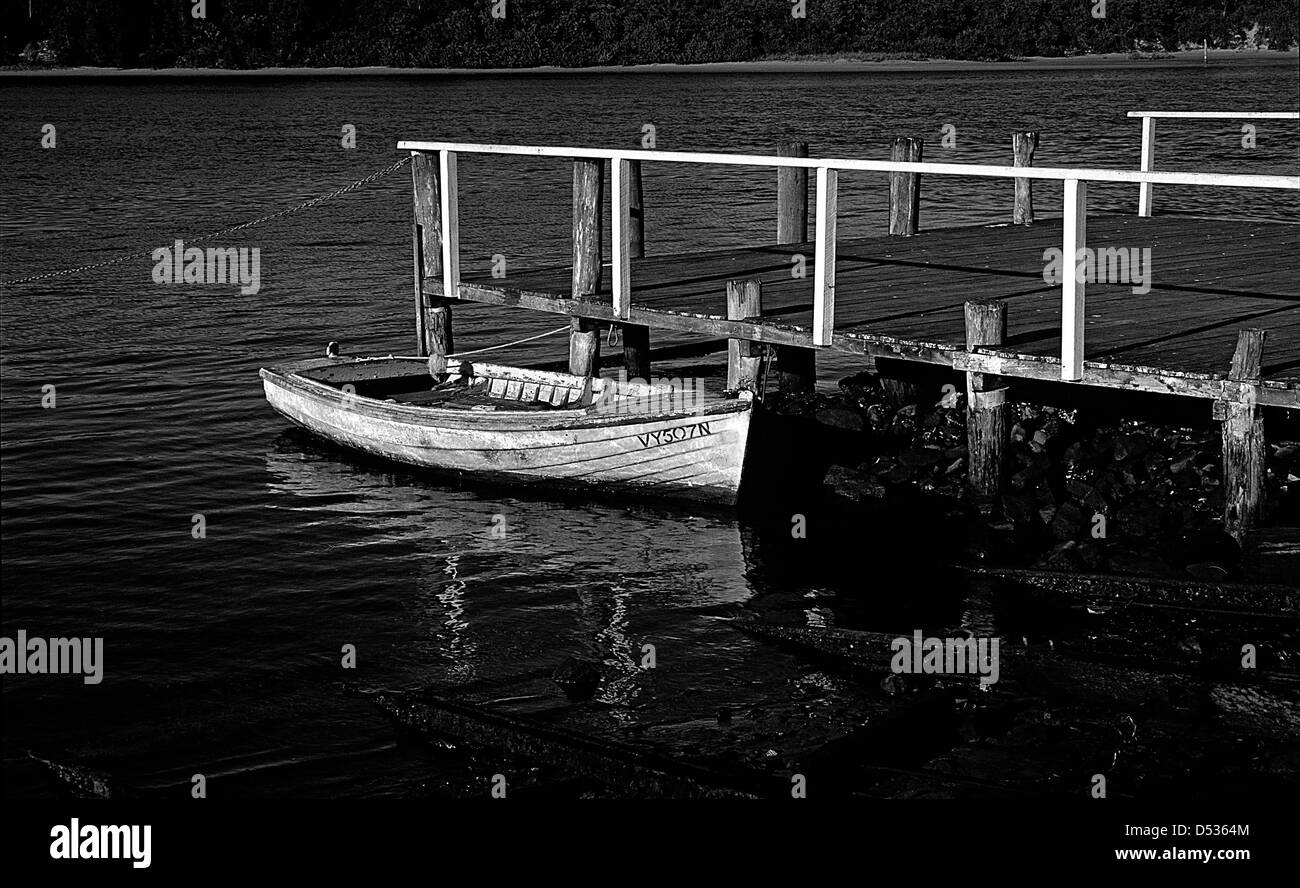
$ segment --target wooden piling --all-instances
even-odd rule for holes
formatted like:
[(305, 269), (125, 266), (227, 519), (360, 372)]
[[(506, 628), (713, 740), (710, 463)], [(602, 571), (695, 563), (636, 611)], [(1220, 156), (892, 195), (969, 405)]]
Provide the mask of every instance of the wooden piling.
[[(573, 236), (572, 297), (578, 299), (591, 296), (599, 291), (602, 271), (602, 211), (604, 162), (598, 159), (574, 159), (572, 228)], [(600, 331), (598, 325), (590, 319), (573, 317), (571, 321), (569, 366), (572, 374), (593, 377), (599, 370)]]
[(1262, 353), (1266, 331), (1262, 329), (1240, 329), (1228, 377), (1230, 383), (1238, 383), (1239, 398), (1215, 403), (1216, 418), (1222, 419), (1224, 514), (1224, 529), (1240, 542), (1247, 532), (1258, 523), (1263, 509), (1265, 495), (1266, 451), (1262, 416), (1256, 401), (1262, 366)]
[(414, 223), (414, 250), (415, 254), (417, 309), (420, 319), (417, 323), (417, 334), (420, 338), (416, 354), (429, 357), (430, 372), (435, 375), (446, 373), (446, 355), (454, 352), (450, 311), (455, 299), (425, 294), (425, 281), (442, 281), (442, 231), (441, 227), (439, 165), (437, 155), (420, 152), (412, 156)]
[[(914, 236), (919, 228), (920, 175), (913, 173), (890, 172), (888, 176), (889, 186), (889, 235)], [(921, 395), (921, 386), (905, 378), (910, 374), (906, 362), (879, 357), (876, 365), (886, 402), (895, 409), (917, 402)], [(890, 160), (906, 162), (921, 162), (923, 153), (923, 139), (908, 137), (896, 137), (891, 144)]]
[[(1034, 222), (1032, 195), (1032, 178), (1015, 178), (1014, 186), (1013, 225), (1028, 225)], [(1038, 132), (1015, 132), (1012, 137), (1013, 155), (1013, 167), (1032, 167), (1035, 150), (1038, 146), (1039, 136)]]
[[(808, 168), (779, 167), (777, 173), (777, 244), (801, 244), (808, 241)], [(775, 351), (779, 391), (785, 394), (810, 393), (816, 389), (816, 354), (813, 349), (794, 346), (777, 346)], [(777, 155), (785, 157), (808, 157), (808, 142), (792, 141), (778, 144)], [(805, 267), (811, 267), (812, 257), (805, 257)]]
[[(981, 496), (995, 496), (1000, 492), (1008, 435), (1006, 388), (1001, 377), (983, 373), (968, 372), (966, 376), (968, 460), (970, 486)], [(969, 301), (965, 303), (965, 328), (967, 349), (982, 346), (1001, 346), (1005, 340), (1007, 324), (1007, 304), (1001, 300)]]
[[(746, 340), (728, 339), (727, 390), (744, 389), (757, 392), (763, 345)], [(761, 283), (758, 279), (728, 280), (727, 287), (727, 316), (729, 320), (741, 320), (758, 318), (761, 314)]]
[[(919, 173), (891, 172), (889, 176), (889, 235), (914, 236), (919, 231), (920, 177)], [(896, 137), (891, 145), (890, 160), (898, 162), (921, 162), (923, 153), (923, 139), (910, 137)]]
[[(651, 371), (649, 354), (650, 344), (649, 327), (644, 325), (622, 324), (621, 329), (623, 339), (624, 365), (628, 378), (650, 381)], [(644, 213), (643, 189), (641, 171), (641, 161), (632, 159), (629, 163), (631, 173), (630, 180), (631, 198), (630, 202), (629, 253), (632, 259), (643, 258), (645, 254)]]

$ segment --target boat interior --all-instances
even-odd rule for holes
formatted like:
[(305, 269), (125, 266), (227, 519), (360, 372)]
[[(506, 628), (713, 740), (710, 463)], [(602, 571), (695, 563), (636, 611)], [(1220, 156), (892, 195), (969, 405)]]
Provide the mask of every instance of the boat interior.
[(703, 405), (704, 391), (694, 381), (677, 379), (653, 384), (599, 377), (591, 378), (562, 373), (472, 362), (455, 363), (442, 381), (433, 378), (421, 359), (387, 358), (337, 362), (298, 371), (303, 377), (369, 398), (403, 404), (454, 409), (493, 410), (582, 410), (612, 406), (621, 401), (638, 403), (645, 412), (666, 413), (697, 409)]

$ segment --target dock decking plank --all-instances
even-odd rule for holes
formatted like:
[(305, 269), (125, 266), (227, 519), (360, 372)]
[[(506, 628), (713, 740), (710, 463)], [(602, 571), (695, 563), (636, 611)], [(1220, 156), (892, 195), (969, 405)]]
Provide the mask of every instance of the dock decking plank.
[[(1203, 219), (1185, 216), (1090, 216), (1087, 244), (1093, 248), (1150, 249), (1151, 286), (1148, 293), (1133, 293), (1130, 284), (1091, 283), (1087, 284), (1086, 359), (1220, 378), (1227, 372), (1239, 327), (1267, 328), (1263, 378), (1276, 385), (1300, 388), (1300, 286), (1289, 264), (1300, 249), (1300, 225), (1256, 220)], [(1055, 218), (1026, 226), (995, 225), (926, 230), (913, 237), (843, 238), (837, 245), (835, 334), (873, 334), (923, 346), (964, 347), (964, 301), (1003, 298), (1009, 303), (1007, 349), (1026, 356), (1055, 359), (1060, 354), (1060, 286), (1044, 282), (1045, 250), (1061, 244), (1061, 221)], [(675, 312), (702, 316), (700, 332), (706, 332), (707, 320), (726, 317), (725, 286), (729, 279), (755, 277), (763, 281), (763, 319), (768, 324), (809, 329), (812, 320), (814, 244), (766, 245), (652, 256), (632, 261), (632, 306), (650, 313)], [(464, 282), (505, 294), (520, 291), (568, 300), (570, 271), (566, 265), (513, 272), (507, 282), (468, 276)], [(805, 277), (792, 277), (793, 256), (804, 256)], [(610, 302), (608, 273), (594, 301)], [(676, 316), (664, 325), (676, 330), (691, 328), (687, 320)]]

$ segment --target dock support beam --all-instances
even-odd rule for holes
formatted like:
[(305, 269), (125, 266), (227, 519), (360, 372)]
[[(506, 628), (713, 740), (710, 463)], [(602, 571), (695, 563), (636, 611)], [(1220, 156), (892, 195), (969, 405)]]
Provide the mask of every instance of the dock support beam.
[[(621, 328), (624, 354), (624, 365), (628, 379), (639, 379), (649, 382), (651, 374), (649, 354), (650, 344), (649, 327), (644, 325), (622, 324)], [(641, 161), (633, 160), (628, 162), (630, 168), (629, 255), (631, 259), (639, 259), (645, 256), (644, 208)]]
[[(777, 228), (776, 243), (781, 244), (804, 243), (808, 241), (808, 168), (778, 167), (777, 172)], [(812, 349), (790, 346), (776, 346), (776, 357), (779, 391), (784, 394), (813, 393), (816, 385), (816, 352)], [(779, 144), (777, 152), (780, 157), (808, 157), (808, 143), (797, 141)]]
[(1239, 383), (1243, 395), (1240, 399), (1215, 403), (1215, 416), (1222, 420), (1224, 512), (1224, 529), (1240, 542), (1247, 532), (1258, 524), (1263, 508), (1265, 496), (1266, 451), (1262, 416), (1256, 402), (1256, 393), (1261, 374), (1263, 347), (1266, 331), (1262, 329), (1240, 330), (1229, 374), (1229, 381)]
[[(573, 228), (572, 296), (576, 299), (589, 297), (599, 291), (602, 271), (602, 210), (604, 161), (597, 159), (575, 159), (573, 183)], [(569, 364), (570, 373), (581, 376), (595, 376), (599, 370), (600, 332), (598, 324), (590, 319), (573, 317), (571, 321)]]
[[(1015, 178), (1014, 186), (1013, 225), (1031, 225), (1034, 221), (1032, 194), (1032, 178)], [(1039, 134), (1035, 132), (1015, 132), (1012, 137), (1013, 153), (1013, 167), (1033, 167), (1033, 157), (1039, 141)]]
[[(888, 233), (892, 236), (913, 236), (919, 231), (920, 174), (892, 172), (888, 174), (889, 192), (889, 212)], [(908, 362), (877, 357), (876, 367), (887, 404), (896, 409), (921, 400), (921, 386), (911, 380), (914, 376)], [(897, 136), (891, 144), (890, 161), (921, 162), (923, 154), (923, 139)]]
[[(764, 345), (746, 340), (728, 339), (727, 386), (728, 390), (744, 389), (758, 393), (758, 378)], [(758, 279), (728, 280), (727, 287), (727, 316), (729, 320), (758, 319), (761, 315), (761, 283)]]
[(421, 319), (417, 324), (417, 355), (429, 357), (430, 374), (438, 376), (446, 372), (446, 355), (453, 353), (451, 307), (456, 300), (440, 296), (431, 296), (424, 293), (425, 281), (442, 281), (444, 276), (443, 257), (443, 225), (441, 209), (441, 189), (443, 184), (438, 156), (416, 151), (412, 158), (414, 205), (414, 242), (418, 307)]
[[(1000, 493), (1008, 436), (1006, 388), (1001, 377), (989, 374), (968, 372), (966, 376), (967, 409), (966, 413), (968, 448), (969, 482), (977, 494), (992, 497)], [(1007, 304), (1000, 300), (965, 303), (965, 328), (967, 349), (983, 346), (1000, 346), (1005, 342), (1007, 322)]]

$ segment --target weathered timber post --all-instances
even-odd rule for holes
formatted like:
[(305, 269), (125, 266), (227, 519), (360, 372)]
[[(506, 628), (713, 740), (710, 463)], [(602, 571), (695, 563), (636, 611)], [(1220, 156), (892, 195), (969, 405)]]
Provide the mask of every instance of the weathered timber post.
[(1240, 542), (1246, 533), (1257, 524), (1263, 509), (1265, 492), (1265, 442), (1262, 416), (1256, 402), (1256, 395), (1262, 367), (1262, 353), (1266, 331), (1262, 329), (1240, 330), (1228, 377), (1229, 384), (1237, 383), (1238, 395), (1236, 399), (1215, 403), (1215, 417), (1222, 419), (1224, 510), (1224, 529)]
[[(649, 327), (644, 325), (622, 324), (621, 329), (623, 338), (624, 364), (628, 378), (649, 381), (651, 372), (649, 354)], [(629, 164), (631, 173), (630, 182), (631, 199), (630, 203), (629, 254), (632, 259), (644, 258), (644, 207), (640, 160), (631, 160)]]
[(420, 338), (416, 354), (429, 357), (430, 372), (437, 376), (446, 372), (446, 356), (453, 352), (451, 306), (455, 300), (444, 296), (432, 296), (425, 293), (425, 281), (442, 281), (442, 230), (440, 206), (440, 189), (438, 156), (417, 151), (412, 158), (414, 209), (414, 241), (416, 272), (417, 311), (421, 318), (417, 321), (417, 334)]
[[(574, 160), (572, 232), (573, 237), (572, 295), (575, 300), (590, 296), (599, 291), (602, 271), (602, 209), (604, 160), (580, 158)], [(600, 331), (595, 321), (586, 318), (572, 317), (571, 322), (569, 368), (571, 374), (583, 376), (594, 376), (599, 370)]]
[[(889, 172), (889, 235), (914, 236), (919, 231), (920, 177), (919, 173)], [(919, 138), (899, 137), (894, 139), (891, 148), (890, 160), (897, 162), (922, 162), (923, 140)]]
[[(800, 244), (808, 242), (808, 167), (777, 167), (777, 244)], [(779, 391), (785, 394), (808, 393), (816, 389), (816, 352), (812, 349), (793, 346), (776, 346), (776, 357)], [(795, 141), (778, 144), (777, 155), (785, 157), (808, 157), (808, 143)], [(810, 257), (804, 257), (803, 267), (807, 268), (811, 263)]]
[[(1006, 390), (1001, 377), (984, 373), (966, 372), (968, 461), (970, 486), (980, 495), (995, 496), (1000, 492), (1008, 435)], [(1007, 304), (1000, 299), (979, 302), (969, 301), (965, 303), (965, 331), (968, 351), (980, 346), (1001, 346), (1005, 340), (1007, 323)]]
[[(890, 172), (888, 176), (889, 188), (889, 236), (914, 236), (919, 229), (920, 177), (917, 173)], [(921, 386), (907, 380), (910, 375), (907, 362), (879, 357), (876, 364), (883, 392), (888, 404), (896, 409), (920, 400)], [(898, 162), (922, 162), (923, 139), (897, 136), (891, 144), (890, 160)]]
[[(728, 339), (727, 386), (728, 390), (745, 389), (757, 393), (758, 381), (763, 345), (746, 340)], [(727, 287), (727, 316), (729, 320), (742, 320), (759, 317), (761, 313), (761, 283), (758, 279), (728, 280)]]
[[(1032, 178), (1015, 178), (1014, 186), (1013, 225), (1028, 225), (1034, 222), (1032, 195)], [(1035, 132), (1015, 132), (1012, 137), (1013, 149), (1013, 166), (1018, 167), (1032, 167), (1033, 157), (1039, 141), (1039, 134)]]

